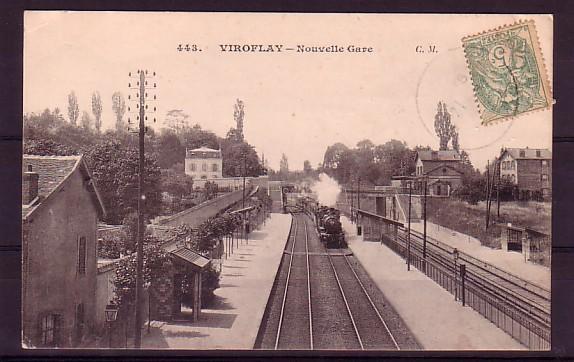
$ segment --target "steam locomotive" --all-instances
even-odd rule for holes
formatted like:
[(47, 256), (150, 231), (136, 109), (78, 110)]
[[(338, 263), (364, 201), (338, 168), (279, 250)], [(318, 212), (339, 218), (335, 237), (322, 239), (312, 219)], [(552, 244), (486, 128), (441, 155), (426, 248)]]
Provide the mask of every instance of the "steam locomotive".
[(326, 248), (346, 248), (347, 246), (344, 236), (344, 234), (340, 220), (340, 211), (334, 208), (323, 206), (319, 206), (315, 211), (315, 221), (321, 240), (325, 245)]

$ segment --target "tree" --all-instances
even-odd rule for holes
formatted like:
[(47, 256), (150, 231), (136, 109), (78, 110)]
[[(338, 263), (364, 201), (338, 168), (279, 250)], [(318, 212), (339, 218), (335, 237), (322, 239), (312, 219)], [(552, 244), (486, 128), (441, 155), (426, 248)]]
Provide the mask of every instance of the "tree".
[(280, 168), (279, 172), (286, 175), (289, 171), (289, 168), (287, 156), (286, 157), (285, 153), (282, 153), (282, 156), (280, 160)]
[(440, 150), (448, 150), (448, 143), (452, 136), (453, 128), (451, 121), (451, 116), (446, 107), (446, 103), (439, 102), (437, 108), (437, 113), (435, 116), (435, 122), (434, 124), (436, 133), (439, 138), (440, 144)]
[(243, 142), (234, 142), (236, 141), (226, 139), (222, 141), (221, 148), (223, 160), (223, 175), (227, 177), (238, 177), (243, 175), (256, 177), (260, 175), (264, 174), (264, 169), (260, 162), (257, 154), (253, 147), (247, 143)]
[(156, 147), (157, 151), (158, 163), (162, 169), (166, 169), (177, 163), (183, 163), (185, 159), (185, 147), (181, 143), (174, 130), (164, 129), (157, 139), (156, 141), (157, 145)]
[(210, 181), (206, 181), (204, 185), (204, 195), (206, 200), (209, 200), (217, 196), (218, 190), (218, 184), (214, 182)]
[(236, 140), (242, 142), (244, 141), (243, 124), (244, 126), (244, 102), (239, 99), (237, 99), (235, 104), (234, 107), (234, 119), (236, 123)]
[(101, 122), (102, 106), (102, 102), (101, 97), (98, 91), (95, 91), (92, 95), (92, 111), (95, 117), (95, 128), (98, 133), (101, 131)]
[(348, 147), (341, 143), (336, 143), (328, 147), (324, 155), (323, 166), (326, 170), (332, 169), (330, 170), (336, 169), (339, 167), (343, 153), (349, 150)]
[(189, 128), (189, 121), (190, 116), (181, 109), (174, 109), (167, 112), (165, 120), (165, 127), (173, 131), (176, 135), (180, 135), (185, 129)]
[(37, 155), (55, 155), (59, 156), (76, 155), (78, 152), (65, 145), (59, 144), (49, 139), (34, 139), (24, 138), (23, 152), (24, 154)]
[(121, 92), (118, 91), (112, 94), (112, 109), (116, 117), (116, 123), (115, 127), (117, 132), (121, 133), (125, 132), (126, 128), (123, 119), (126, 109), (125, 101)]
[(185, 197), (189, 197), (193, 192), (193, 187), (194, 183), (192, 178), (184, 173), (182, 168), (180, 171), (177, 163), (175, 167), (161, 170), (161, 191), (169, 194), (172, 199), (172, 204), (167, 206), (168, 211), (175, 212), (181, 211), (185, 205), (181, 202)]
[[(138, 166), (139, 154), (136, 148), (124, 146), (116, 141), (106, 141), (91, 148), (86, 155), (95, 180), (108, 212), (106, 221), (113, 224), (121, 224), (125, 216), (130, 212), (137, 210), (138, 194)], [(157, 215), (161, 209), (161, 172), (156, 160), (146, 153), (145, 159), (144, 196), (145, 194), (144, 213), (147, 218), (151, 218)]]
[(303, 164), (303, 170), (306, 175), (309, 175), (313, 170), (313, 169), (309, 160), (305, 160)]
[(82, 128), (87, 131), (90, 130), (92, 122), (92, 120), (88, 112), (84, 111), (83, 110), (81, 121)]
[(70, 122), (73, 126), (77, 125), (77, 121), (79, 116), (79, 108), (78, 101), (76, 95), (74, 91), (72, 91), (68, 96), (68, 114), (70, 121)]
[(216, 134), (210, 131), (204, 130), (197, 124), (190, 128), (188, 127), (183, 129), (180, 133), (180, 141), (186, 147), (184, 148), (193, 149), (201, 147), (206, 147), (214, 149), (219, 149), (219, 145), (221, 141)]
[(451, 128), (451, 141), (453, 150), (455, 150), (460, 153), (459, 135), (456, 126), (452, 125)]

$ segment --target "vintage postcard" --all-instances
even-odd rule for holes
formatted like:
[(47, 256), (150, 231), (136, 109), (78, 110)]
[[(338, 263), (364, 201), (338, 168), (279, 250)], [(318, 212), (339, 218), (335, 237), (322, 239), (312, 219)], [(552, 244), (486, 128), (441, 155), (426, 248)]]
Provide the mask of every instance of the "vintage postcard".
[(22, 347), (29, 348), (212, 350), (379, 350), (549, 350), (551, 346), (551, 261), (553, 16), (549, 15), (443, 14), (348, 14), (26, 11), (24, 19), (24, 152), (22, 166)]

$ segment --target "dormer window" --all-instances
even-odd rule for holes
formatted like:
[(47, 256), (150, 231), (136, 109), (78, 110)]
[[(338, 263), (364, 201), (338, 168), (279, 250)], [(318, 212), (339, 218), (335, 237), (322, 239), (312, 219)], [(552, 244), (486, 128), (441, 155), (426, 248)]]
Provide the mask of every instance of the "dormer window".
[(536, 157), (541, 157), (541, 153), (540, 150), (536, 150)]
[(524, 150), (520, 150), (519, 153), (519, 157), (523, 157), (521, 158), (525, 157), (525, 152)]

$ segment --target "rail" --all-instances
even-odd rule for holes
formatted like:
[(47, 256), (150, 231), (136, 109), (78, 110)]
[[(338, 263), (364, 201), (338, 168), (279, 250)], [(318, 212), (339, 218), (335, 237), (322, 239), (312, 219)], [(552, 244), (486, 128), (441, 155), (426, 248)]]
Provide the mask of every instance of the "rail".
[[(544, 349), (550, 347), (550, 292), (544, 288), (524, 280), (495, 266), (477, 259), (466, 253), (458, 251), (458, 259), (455, 259), (454, 248), (433, 238), (427, 236), (426, 251), (423, 257), (423, 234), (411, 230), (410, 244), (407, 243), (408, 230), (401, 223), (363, 210), (357, 210), (364, 220), (363, 234), (367, 238), (375, 237), (403, 258), (407, 259), (407, 249), (410, 245), (410, 263), (455, 296), (455, 300), (460, 300), (464, 303), (468, 301), (468, 305), (523, 344), (533, 349)], [(456, 267), (462, 264), (466, 267), (463, 272)]]
[(274, 347), (276, 351), (279, 345), (279, 341), (281, 333), (283, 322), (284, 314), (288, 288), (292, 266), (293, 256), (294, 247), (296, 242), (296, 237), (298, 225), (298, 221), (295, 219), (295, 226), (293, 236), (294, 240), (291, 247), (291, 252), (288, 269), (285, 287), (282, 302), (280, 313), (279, 323), (275, 341), (275, 345)]

